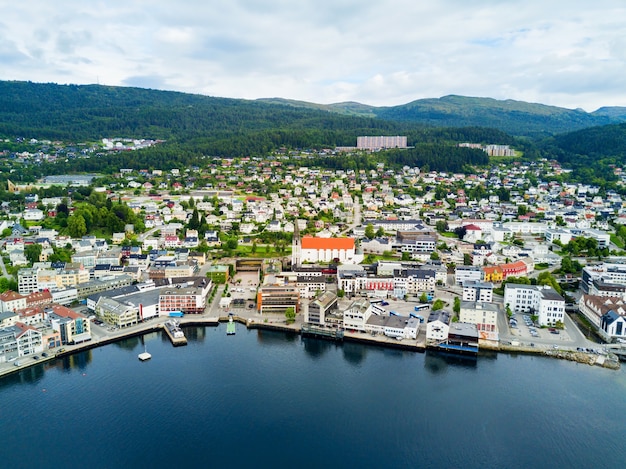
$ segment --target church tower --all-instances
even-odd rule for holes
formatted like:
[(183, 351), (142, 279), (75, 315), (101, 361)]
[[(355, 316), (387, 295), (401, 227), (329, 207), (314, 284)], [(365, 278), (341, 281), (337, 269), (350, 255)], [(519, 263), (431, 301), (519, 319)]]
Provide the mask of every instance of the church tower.
[(299, 221), (300, 220), (296, 219), (294, 225), (294, 231), (292, 243), (292, 269), (297, 266), (301, 265), (301, 240), (299, 230)]

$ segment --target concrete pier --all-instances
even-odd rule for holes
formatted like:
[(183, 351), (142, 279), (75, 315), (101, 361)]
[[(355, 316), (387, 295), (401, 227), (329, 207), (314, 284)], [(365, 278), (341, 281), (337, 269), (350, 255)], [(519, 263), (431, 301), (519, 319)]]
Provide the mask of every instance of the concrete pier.
[(187, 345), (187, 340), (184, 334), (177, 321), (170, 319), (164, 323), (164, 329), (171, 341), (174, 346)]

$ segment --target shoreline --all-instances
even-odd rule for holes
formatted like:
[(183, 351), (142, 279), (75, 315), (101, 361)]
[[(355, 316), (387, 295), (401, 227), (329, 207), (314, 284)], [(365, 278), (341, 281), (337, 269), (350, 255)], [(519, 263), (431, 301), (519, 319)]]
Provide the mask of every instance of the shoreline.
[[(56, 359), (72, 355), (79, 352), (96, 348), (134, 337), (142, 336), (151, 332), (165, 331), (164, 321), (155, 323), (150, 321), (133, 327), (132, 329), (119, 331), (115, 335), (74, 345), (62, 346), (63, 352), (56, 353), (34, 360), (30, 357), (21, 357), (17, 360), (29, 360), (19, 366), (15, 366), (13, 361), (11, 367), (4, 369), (0, 369), (0, 378), (19, 372), (27, 368)], [(553, 350), (547, 350), (531, 347), (499, 345), (497, 346), (481, 345), (477, 358), (481, 357), (481, 351), (512, 354), (536, 355), (572, 361), (583, 364), (596, 365), (607, 369), (616, 370), (620, 369), (620, 363), (603, 356), (557, 349)], [(370, 334), (345, 332), (342, 340), (366, 345), (404, 350), (420, 353), (425, 353), (427, 349), (425, 342), (415, 338), (409, 342), (395, 340), (385, 336), (371, 336)], [(302, 335), (300, 325), (292, 324), (258, 321), (253, 318), (246, 318), (239, 316), (233, 316), (234, 321), (246, 326), (247, 329), (253, 329), (292, 333)], [(228, 322), (228, 316), (216, 317), (195, 317), (181, 318), (180, 328), (193, 327), (218, 327), (220, 323)]]

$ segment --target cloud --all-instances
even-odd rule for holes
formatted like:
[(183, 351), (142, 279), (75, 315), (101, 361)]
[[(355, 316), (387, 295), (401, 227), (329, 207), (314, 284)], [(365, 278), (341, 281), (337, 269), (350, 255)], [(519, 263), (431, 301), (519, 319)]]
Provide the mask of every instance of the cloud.
[(0, 79), (12, 79), (141, 86), (230, 97), (255, 98), (273, 96), (327, 103), (349, 100), (376, 105), (394, 105), (420, 98), (456, 94), (533, 101), (573, 108), (583, 107), (589, 110), (605, 105), (626, 105), (620, 82), (626, 71), (626, 41), (622, 31), (626, 8), (621, 0), (553, 0), (494, 0), (418, 2), (411, 0), (304, 0), (297, 2), (282, 0), (218, 0), (214, 2), (172, 2), (164, 0), (115, 0), (87, 2), (75, 0), (54, 3), (42, 0), (31, 0), (4, 7), (0, 43)]

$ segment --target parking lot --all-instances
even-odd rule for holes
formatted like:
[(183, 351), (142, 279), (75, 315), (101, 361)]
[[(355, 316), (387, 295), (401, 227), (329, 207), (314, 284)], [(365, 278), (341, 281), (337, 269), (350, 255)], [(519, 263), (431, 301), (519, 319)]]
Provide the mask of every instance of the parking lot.
[(569, 337), (565, 338), (567, 332), (554, 328), (542, 328), (533, 322), (531, 316), (526, 314), (520, 315), (514, 314), (509, 321), (509, 326), (512, 332), (516, 331), (518, 336), (527, 340), (538, 339), (542, 341), (560, 342), (562, 340), (569, 340)]

